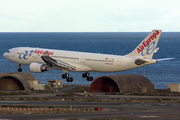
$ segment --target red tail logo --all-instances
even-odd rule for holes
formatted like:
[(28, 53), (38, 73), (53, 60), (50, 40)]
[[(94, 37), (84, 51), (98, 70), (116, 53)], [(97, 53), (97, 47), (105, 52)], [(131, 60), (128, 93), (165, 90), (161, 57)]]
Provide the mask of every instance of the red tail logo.
[(140, 47), (138, 48), (137, 49), (138, 54), (142, 52), (146, 46), (147, 47), (152, 41), (152, 40), (156, 39), (156, 38), (159, 33), (160, 32), (156, 30), (149, 38), (148, 40), (143, 41), (142, 45), (138, 46)]

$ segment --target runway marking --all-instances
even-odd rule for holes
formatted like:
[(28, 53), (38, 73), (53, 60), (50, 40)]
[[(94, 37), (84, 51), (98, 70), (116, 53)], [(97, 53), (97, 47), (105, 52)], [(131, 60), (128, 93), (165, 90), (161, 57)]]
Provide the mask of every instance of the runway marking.
[(161, 117), (159, 116), (137, 116), (140, 117), (144, 117), (142, 118), (151, 117)]

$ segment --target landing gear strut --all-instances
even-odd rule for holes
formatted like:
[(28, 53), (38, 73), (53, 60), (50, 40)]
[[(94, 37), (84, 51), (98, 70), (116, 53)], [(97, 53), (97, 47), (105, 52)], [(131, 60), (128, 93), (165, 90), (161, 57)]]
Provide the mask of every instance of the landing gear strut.
[(83, 72), (82, 77), (87, 79), (87, 81), (93, 81), (93, 77), (89, 77), (89, 73), (87, 72), (85, 73), (84, 74)]
[(68, 76), (70, 75), (68, 73), (64, 73), (62, 76), (63, 79), (66, 79), (67, 82), (72, 82), (73, 80), (73, 78)]
[(18, 68), (19, 67), (17, 70), (18, 72), (22, 72), (21, 64), (18, 64)]

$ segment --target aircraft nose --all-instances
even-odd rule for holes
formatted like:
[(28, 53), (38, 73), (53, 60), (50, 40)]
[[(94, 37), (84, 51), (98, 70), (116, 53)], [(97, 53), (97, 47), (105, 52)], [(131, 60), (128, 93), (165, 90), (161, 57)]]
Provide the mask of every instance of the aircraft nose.
[(3, 55), (6, 59), (8, 56), (6, 51)]
[(6, 53), (4, 53), (3, 55), (5, 58), (6, 54)]

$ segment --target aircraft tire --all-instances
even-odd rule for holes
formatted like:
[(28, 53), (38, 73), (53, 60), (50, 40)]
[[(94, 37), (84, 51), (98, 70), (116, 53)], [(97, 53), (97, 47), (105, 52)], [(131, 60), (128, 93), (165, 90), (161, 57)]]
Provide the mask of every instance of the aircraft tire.
[(93, 77), (90, 77), (90, 81), (93, 81)]
[(66, 78), (66, 81), (69, 82), (73, 82), (73, 78), (71, 76), (70, 78)]
[(87, 81), (93, 81), (93, 77), (87, 77)]
[(69, 79), (70, 82), (73, 82), (73, 78), (71, 76)]
[(62, 75), (63, 80), (64, 79), (69, 77), (69, 74), (66, 73)]
[(18, 68), (17, 70), (18, 72), (22, 72), (22, 68)]
[(67, 79), (66, 77), (66, 81), (69, 82), (70, 82), (68, 77)]
[(88, 78), (89, 77), (89, 73), (87, 72), (85, 73), (83, 73), (82, 76), (84, 78)]

